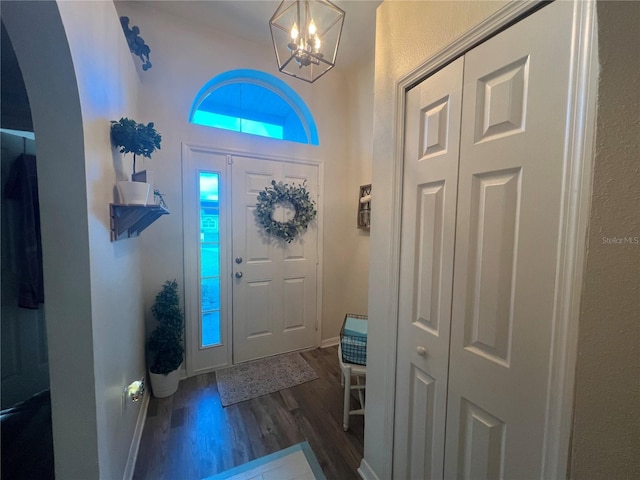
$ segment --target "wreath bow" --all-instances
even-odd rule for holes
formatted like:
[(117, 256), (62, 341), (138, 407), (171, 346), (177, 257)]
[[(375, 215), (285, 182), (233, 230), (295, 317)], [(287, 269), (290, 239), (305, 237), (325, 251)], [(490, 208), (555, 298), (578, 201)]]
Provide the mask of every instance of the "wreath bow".
[[(259, 192), (256, 213), (258, 223), (263, 226), (266, 232), (290, 243), (299, 235), (306, 231), (309, 224), (316, 216), (315, 202), (309, 196), (309, 192), (305, 189), (306, 181), (301, 185), (290, 185), (272, 180), (270, 186)], [(286, 222), (280, 222), (273, 219), (273, 213), (277, 204), (288, 204), (292, 205), (295, 211), (294, 218)]]

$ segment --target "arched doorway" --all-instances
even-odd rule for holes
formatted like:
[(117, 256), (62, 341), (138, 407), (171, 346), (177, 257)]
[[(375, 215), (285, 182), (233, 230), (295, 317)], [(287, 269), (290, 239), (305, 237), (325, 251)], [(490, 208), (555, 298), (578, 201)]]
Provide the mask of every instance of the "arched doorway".
[(91, 318), (88, 300), (83, 298), (87, 287), (76, 290), (75, 283), (88, 281), (88, 267), (85, 254), (88, 248), (86, 204), (85, 174), (83, 129), (79, 95), (72, 59), (61, 16), (56, 2), (2, 2), (2, 19), (13, 45), (24, 79), (30, 103), (38, 152), (38, 169), (41, 180), (39, 188), (43, 254), (46, 320), (52, 405), (53, 439), (57, 476), (76, 475), (97, 476), (98, 457), (95, 415), (94, 372), (92, 363), (80, 360), (92, 357), (86, 350), (91, 348)]

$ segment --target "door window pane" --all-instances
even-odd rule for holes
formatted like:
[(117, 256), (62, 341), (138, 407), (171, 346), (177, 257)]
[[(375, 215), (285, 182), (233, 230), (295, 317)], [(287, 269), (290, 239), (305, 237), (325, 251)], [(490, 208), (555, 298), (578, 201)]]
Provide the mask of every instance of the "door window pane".
[(201, 283), (202, 289), (202, 310), (203, 312), (215, 310), (220, 310), (220, 284), (219, 277), (216, 278), (203, 278)]
[(202, 346), (209, 346), (216, 345), (221, 343), (220, 328), (220, 311), (215, 311), (202, 314), (203, 335), (202, 342)]
[(201, 302), (201, 348), (221, 344), (220, 305), (221, 307), (220, 275), (219, 194), (219, 173), (201, 172), (199, 176), (200, 220), (200, 266)]
[(220, 275), (219, 254), (219, 249), (218, 245), (214, 245), (203, 243), (201, 246), (201, 273), (202, 277), (217, 277)]

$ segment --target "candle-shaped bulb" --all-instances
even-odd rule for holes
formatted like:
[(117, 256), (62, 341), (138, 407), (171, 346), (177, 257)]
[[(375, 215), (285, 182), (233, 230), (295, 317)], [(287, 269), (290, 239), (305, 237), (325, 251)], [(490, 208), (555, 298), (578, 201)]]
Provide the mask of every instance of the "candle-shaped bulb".
[(309, 22), (308, 30), (310, 37), (313, 37), (316, 33), (316, 26), (313, 19), (312, 19), (310, 23)]
[(320, 50), (321, 46), (321, 41), (318, 35), (315, 35), (314, 42), (314, 48), (316, 53)]
[(298, 28), (297, 23), (294, 22), (294, 24), (292, 28), (291, 29), (291, 39), (295, 41), (298, 38), (299, 32)]

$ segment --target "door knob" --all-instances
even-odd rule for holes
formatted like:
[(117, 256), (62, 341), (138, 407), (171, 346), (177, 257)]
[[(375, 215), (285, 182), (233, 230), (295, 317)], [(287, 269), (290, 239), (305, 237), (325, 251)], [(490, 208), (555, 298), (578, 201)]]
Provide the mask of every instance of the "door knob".
[(241, 264), (243, 260), (243, 258), (241, 257), (237, 257), (236, 256), (235, 261), (237, 264)]
[(239, 279), (240, 278), (242, 278), (243, 274), (242, 272), (236, 272), (235, 275), (235, 277)]
[(426, 354), (426, 350), (425, 347), (421, 346), (419, 346), (418, 345), (417, 350), (418, 355), (423, 356), (427, 355)]

